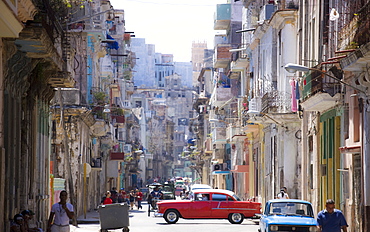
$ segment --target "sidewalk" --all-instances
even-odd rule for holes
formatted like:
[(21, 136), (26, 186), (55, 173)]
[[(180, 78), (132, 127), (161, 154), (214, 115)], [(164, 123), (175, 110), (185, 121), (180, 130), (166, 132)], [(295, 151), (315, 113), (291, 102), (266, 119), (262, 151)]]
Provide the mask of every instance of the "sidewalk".
[[(77, 223), (80, 224), (98, 224), (100, 223), (99, 218), (99, 213), (97, 209), (96, 210), (90, 211), (86, 213), (86, 217), (85, 215), (80, 215), (77, 219)], [(136, 210), (129, 210), (129, 217), (131, 217), (133, 212), (139, 212)], [(146, 206), (147, 204), (147, 202), (142, 202), (143, 206)], [(142, 209), (141, 211), (143, 211)]]
[(85, 213), (87, 214), (86, 215), (86, 218), (85, 215), (82, 215), (77, 218), (77, 223), (80, 224), (99, 224), (99, 212), (96, 210)]

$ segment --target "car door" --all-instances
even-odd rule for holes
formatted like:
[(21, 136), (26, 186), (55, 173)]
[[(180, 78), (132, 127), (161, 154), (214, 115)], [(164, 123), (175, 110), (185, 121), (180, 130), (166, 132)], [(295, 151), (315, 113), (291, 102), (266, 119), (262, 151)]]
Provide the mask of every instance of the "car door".
[(212, 218), (228, 218), (229, 211), (230, 205), (229, 207), (230, 203), (228, 200), (229, 196), (224, 194), (218, 193), (214, 193), (212, 194), (211, 205), (211, 214)]
[(195, 194), (194, 198), (189, 204), (189, 215), (185, 216), (183, 215), (184, 218), (210, 218), (211, 214), (211, 203), (209, 193), (203, 193), (207, 195), (207, 199), (203, 197), (202, 199), (202, 193), (197, 193), (198, 194)]

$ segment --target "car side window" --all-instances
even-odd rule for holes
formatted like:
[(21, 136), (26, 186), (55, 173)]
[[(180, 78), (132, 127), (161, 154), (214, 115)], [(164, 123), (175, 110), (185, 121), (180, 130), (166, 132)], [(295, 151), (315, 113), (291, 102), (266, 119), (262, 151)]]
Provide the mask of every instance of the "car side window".
[(212, 197), (212, 201), (226, 201), (227, 200), (227, 196), (222, 194), (213, 194)]

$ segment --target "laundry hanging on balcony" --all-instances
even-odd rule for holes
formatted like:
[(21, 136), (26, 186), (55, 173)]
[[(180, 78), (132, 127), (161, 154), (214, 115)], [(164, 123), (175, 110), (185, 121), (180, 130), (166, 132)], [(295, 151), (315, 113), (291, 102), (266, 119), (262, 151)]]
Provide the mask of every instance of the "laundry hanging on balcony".
[(293, 112), (297, 112), (297, 107), (296, 90), (296, 81), (293, 79), (289, 81), (289, 82), (291, 86), (291, 111)]
[(107, 46), (108, 48), (117, 50), (119, 49), (119, 45), (117, 41), (112, 37), (108, 34), (107, 35), (107, 40), (103, 42), (106, 42), (107, 44)]

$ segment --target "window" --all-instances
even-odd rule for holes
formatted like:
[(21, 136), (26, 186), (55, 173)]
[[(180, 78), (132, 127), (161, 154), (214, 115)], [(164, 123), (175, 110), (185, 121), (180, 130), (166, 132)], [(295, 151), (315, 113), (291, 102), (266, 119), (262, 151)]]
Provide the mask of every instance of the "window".
[(227, 196), (222, 194), (213, 194), (212, 197), (212, 201), (226, 201), (227, 200)]

